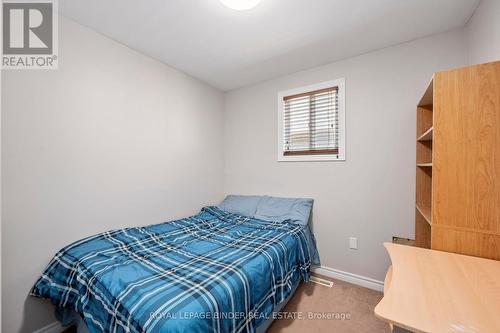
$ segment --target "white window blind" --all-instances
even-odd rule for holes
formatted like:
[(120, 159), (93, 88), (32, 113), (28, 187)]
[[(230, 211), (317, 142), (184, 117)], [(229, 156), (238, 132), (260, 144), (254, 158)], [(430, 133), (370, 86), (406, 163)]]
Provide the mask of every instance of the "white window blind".
[(283, 97), (283, 124), (282, 128), (283, 148), (283, 156), (289, 156), (312, 155), (339, 155), (339, 87), (335, 86), (327, 88)]

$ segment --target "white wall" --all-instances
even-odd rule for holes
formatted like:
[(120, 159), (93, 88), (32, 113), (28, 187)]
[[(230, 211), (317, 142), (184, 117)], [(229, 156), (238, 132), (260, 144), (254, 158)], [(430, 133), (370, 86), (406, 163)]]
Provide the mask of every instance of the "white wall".
[[(463, 65), (467, 63), (467, 49), (462, 29), (385, 49), (287, 76), (231, 92), (226, 96), (225, 117), (225, 151), (224, 188), (226, 193), (255, 194), (308, 197), (314, 198), (313, 225), (323, 265), (383, 281), (389, 259), (382, 246), (383, 241), (391, 241), (392, 235), (414, 237), (415, 146), (416, 106), (433, 72)], [(347, 162), (276, 162), (277, 125), (277, 95), (279, 91), (330, 80), (346, 77), (346, 143)], [(359, 237), (359, 251), (348, 250), (348, 236)]]
[(500, 60), (500, 0), (482, 0), (468, 24), (466, 30), (469, 48), (469, 60), (471, 64), (476, 64)]
[(3, 222), (2, 229), (3, 263), (2, 272), (3, 332), (29, 332), (53, 321), (53, 308), (45, 302), (27, 296), (31, 287), (55, 252), (72, 241), (109, 229), (157, 223), (170, 219), (195, 213), (204, 205), (216, 203), (222, 199), (222, 126), (223, 94), (201, 82), (140, 54), (66, 19), (60, 18), (60, 69), (52, 71), (4, 71), (2, 81), (2, 166)]

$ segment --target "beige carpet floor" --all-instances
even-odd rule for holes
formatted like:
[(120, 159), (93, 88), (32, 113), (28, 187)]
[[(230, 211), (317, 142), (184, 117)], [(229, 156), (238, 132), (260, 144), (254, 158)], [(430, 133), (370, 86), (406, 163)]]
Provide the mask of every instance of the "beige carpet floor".
[[(301, 283), (293, 297), (283, 310), (282, 318), (275, 320), (267, 332), (274, 333), (280, 332), (287, 333), (296, 333), (312, 332), (317, 333), (326, 332), (355, 333), (365, 333), (390, 332), (388, 325), (376, 318), (373, 311), (383, 295), (382, 293), (337, 280), (325, 278), (334, 282), (334, 286), (330, 288), (314, 283)], [(316, 317), (311, 319), (311, 315)]]

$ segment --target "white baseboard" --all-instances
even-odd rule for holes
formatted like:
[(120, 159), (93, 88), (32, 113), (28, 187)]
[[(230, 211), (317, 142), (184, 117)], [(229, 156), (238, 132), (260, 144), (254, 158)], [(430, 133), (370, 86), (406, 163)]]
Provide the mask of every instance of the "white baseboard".
[(312, 272), (328, 277), (336, 279), (354, 284), (374, 290), (383, 292), (384, 284), (382, 281), (377, 280), (370, 278), (339, 270), (328, 267), (322, 266), (312, 267)]
[(57, 321), (52, 323), (33, 332), (34, 333), (59, 333), (63, 332), (65, 328), (60, 324), (61, 323)]

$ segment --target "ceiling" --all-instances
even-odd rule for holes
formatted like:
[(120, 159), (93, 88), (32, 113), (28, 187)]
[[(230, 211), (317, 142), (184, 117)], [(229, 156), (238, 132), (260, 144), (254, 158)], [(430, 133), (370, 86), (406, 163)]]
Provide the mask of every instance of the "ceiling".
[(469, 20), (480, 0), (262, 0), (258, 6), (248, 11), (235, 11), (225, 7), (217, 0), (64, 0), (59, 2), (59, 9), (62, 14), (113, 39), (225, 91), (248, 85), (349, 57), (462, 26)]

